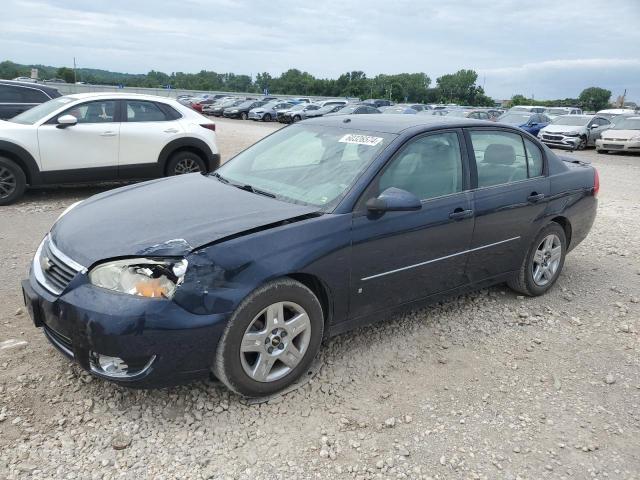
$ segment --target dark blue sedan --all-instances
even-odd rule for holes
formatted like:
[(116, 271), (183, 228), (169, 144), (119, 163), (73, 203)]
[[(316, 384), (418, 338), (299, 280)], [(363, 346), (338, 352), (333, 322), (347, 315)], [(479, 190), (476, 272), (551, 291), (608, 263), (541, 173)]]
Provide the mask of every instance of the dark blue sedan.
[(281, 129), (244, 151), (210, 175), (192, 174), (133, 185), (93, 196), (63, 214), (38, 248), (27, 280), (22, 283), (26, 305), (33, 320), (54, 346), (94, 375), (129, 386), (150, 387), (174, 384), (213, 374), (233, 390), (245, 396), (265, 396), (285, 388), (306, 372), (325, 337), (389, 317), (391, 313), (501, 282), (526, 295), (541, 295), (552, 287), (560, 275), (566, 254), (586, 237), (596, 216), (598, 172), (589, 165), (560, 158), (522, 129), (469, 119), (385, 114), (327, 117), (306, 121)]
[(529, 133), (536, 136), (541, 129), (545, 127), (551, 122), (550, 118), (543, 114), (531, 112), (512, 111), (508, 111), (499, 117), (498, 117), (497, 121), (503, 123), (516, 126)]

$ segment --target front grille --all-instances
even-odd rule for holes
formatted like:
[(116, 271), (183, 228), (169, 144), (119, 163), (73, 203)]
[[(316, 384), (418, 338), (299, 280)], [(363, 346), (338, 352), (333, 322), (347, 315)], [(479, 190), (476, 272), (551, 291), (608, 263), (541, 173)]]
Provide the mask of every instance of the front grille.
[(563, 137), (562, 136), (552, 135), (543, 134), (543, 139), (555, 141), (562, 141), (563, 139)]
[(42, 286), (54, 294), (58, 295), (65, 289), (78, 273), (86, 269), (65, 255), (56, 248), (49, 236), (47, 236), (39, 248), (33, 263), (34, 272), (37, 280)]
[(622, 149), (625, 147), (622, 145), (614, 144), (610, 144), (604, 143), (603, 146), (604, 148), (609, 149)]
[(74, 356), (72, 343), (71, 339), (57, 332), (45, 324), (43, 328), (46, 336), (54, 345), (63, 351), (63, 352), (72, 357)]

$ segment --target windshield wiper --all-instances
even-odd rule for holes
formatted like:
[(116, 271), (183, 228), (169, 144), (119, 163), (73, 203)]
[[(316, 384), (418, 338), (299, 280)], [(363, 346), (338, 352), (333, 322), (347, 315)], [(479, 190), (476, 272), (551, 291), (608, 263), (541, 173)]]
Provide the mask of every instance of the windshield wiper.
[(272, 198), (276, 198), (276, 195), (272, 193), (254, 188), (254, 187), (248, 184), (231, 184), (234, 186), (242, 190)]
[(218, 173), (216, 172), (215, 172), (210, 175), (216, 178), (220, 181), (226, 184), (227, 184), (231, 183), (225, 178)]

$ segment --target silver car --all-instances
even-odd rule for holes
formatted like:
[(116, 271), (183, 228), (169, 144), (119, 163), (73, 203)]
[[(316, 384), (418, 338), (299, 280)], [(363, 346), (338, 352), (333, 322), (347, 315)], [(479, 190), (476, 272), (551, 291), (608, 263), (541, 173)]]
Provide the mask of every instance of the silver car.
[(265, 121), (269, 121), (276, 120), (278, 111), (286, 110), (290, 108), (294, 105), (293, 103), (280, 100), (276, 100), (265, 104), (260, 107), (250, 110), (248, 118), (254, 120)]
[(602, 132), (611, 127), (611, 122), (606, 118), (601, 116), (585, 115), (562, 115), (557, 117), (549, 124), (540, 130), (538, 137), (541, 141), (551, 147), (567, 148), (573, 150), (581, 150), (589, 146), (595, 146), (596, 140), (600, 138)]

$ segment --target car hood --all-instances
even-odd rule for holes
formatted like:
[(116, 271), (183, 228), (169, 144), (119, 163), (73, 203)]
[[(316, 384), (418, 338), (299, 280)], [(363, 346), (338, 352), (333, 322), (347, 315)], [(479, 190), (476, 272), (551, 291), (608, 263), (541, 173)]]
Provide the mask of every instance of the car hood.
[(222, 183), (214, 177), (197, 174), (190, 174), (145, 182), (128, 186), (96, 195), (87, 199), (58, 220), (52, 229), (51, 236), (58, 249), (77, 262), (88, 267), (101, 260), (129, 256), (182, 256), (203, 245), (253, 229), (316, 212), (319, 208), (288, 203), (242, 190)]
[(586, 127), (582, 126), (562, 125), (548, 125), (542, 129), (546, 133), (552, 133), (573, 132), (580, 132), (586, 130)]
[(628, 140), (635, 137), (640, 137), (640, 130), (621, 130), (611, 129), (603, 132), (601, 136), (603, 138), (612, 138), (619, 139)]

